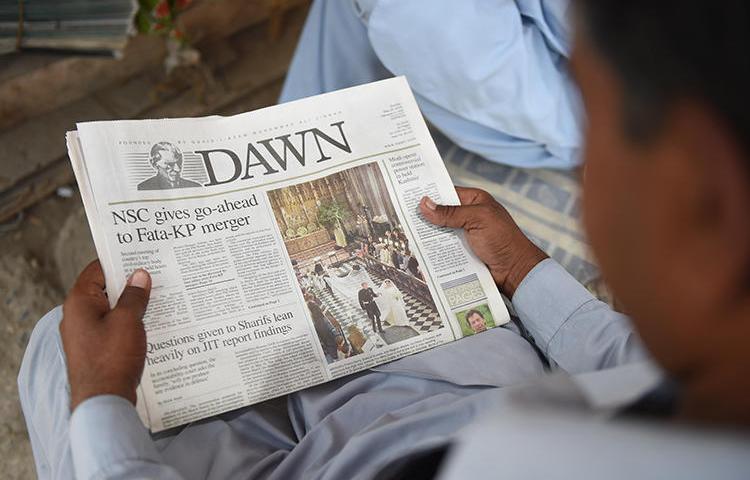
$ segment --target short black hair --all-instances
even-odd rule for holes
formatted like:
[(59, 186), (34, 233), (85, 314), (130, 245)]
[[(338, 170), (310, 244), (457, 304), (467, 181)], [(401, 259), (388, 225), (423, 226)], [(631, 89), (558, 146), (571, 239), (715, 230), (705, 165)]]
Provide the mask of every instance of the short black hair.
[(467, 325), (470, 317), (474, 315), (478, 315), (484, 320), (486, 320), (484, 316), (479, 310), (475, 309), (470, 309), (472, 310), (467, 311), (464, 318), (466, 319)]
[(579, 26), (592, 45), (615, 70), (625, 89), (625, 131), (634, 140), (647, 141), (657, 133), (669, 108), (682, 99), (697, 99), (716, 111), (733, 131), (745, 152), (750, 152), (750, 108), (747, 89), (750, 83), (750, 3), (746, 0), (574, 0)]

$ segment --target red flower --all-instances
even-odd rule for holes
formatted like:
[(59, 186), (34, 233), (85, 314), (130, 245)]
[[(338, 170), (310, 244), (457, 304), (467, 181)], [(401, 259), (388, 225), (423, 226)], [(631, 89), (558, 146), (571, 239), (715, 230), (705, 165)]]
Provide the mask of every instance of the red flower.
[(170, 8), (167, 0), (161, 0), (155, 7), (153, 11), (155, 18), (165, 18), (169, 16), (171, 12), (170, 13)]

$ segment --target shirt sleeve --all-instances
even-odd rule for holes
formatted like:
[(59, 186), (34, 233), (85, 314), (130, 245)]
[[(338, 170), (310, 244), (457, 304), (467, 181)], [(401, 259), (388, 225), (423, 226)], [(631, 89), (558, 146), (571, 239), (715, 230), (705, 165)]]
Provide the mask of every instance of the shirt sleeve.
[(103, 395), (87, 399), (76, 408), (71, 417), (70, 426), (71, 450), (77, 479), (120, 479), (143, 478), (178, 479), (184, 478), (172, 467), (164, 464), (160, 454), (132, 404), (124, 398), (113, 395)]
[(538, 346), (552, 363), (571, 373), (578, 373), (603, 369), (647, 359), (647, 354), (627, 317), (613, 310), (606, 304), (598, 300), (555, 261), (547, 258), (532, 269), (515, 292), (512, 301), (521, 321), (531, 334)]

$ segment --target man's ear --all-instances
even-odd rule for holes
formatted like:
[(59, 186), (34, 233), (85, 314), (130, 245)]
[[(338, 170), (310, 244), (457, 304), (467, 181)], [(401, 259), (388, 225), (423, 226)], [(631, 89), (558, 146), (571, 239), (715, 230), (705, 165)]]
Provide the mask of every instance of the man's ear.
[[(685, 257), (684, 274), (694, 276), (693, 285), (702, 291), (693, 292), (700, 295), (712, 294), (716, 297), (743, 294), (737, 289), (745, 286), (750, 266), (750, 155), (729, 126), (714, 110), (698, 102), (682, 102), (671, 111), (667, 124), (671, 143), (679, 146), (669, 168), (677, 169), (670, 176), (677, 181), (663, 186), (665, 196), (675, 194), (682, 203), (675, 212), (682, 217), (675, 219), (683, 238), (678, 241)], [(732, 301), (728, 296), (724, 301)]]

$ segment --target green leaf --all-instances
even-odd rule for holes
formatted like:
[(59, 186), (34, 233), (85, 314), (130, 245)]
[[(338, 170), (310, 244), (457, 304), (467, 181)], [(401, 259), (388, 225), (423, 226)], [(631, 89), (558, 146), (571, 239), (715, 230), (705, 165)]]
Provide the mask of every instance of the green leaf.
[(150, 18), (148, 14), (141, 10), (136, 14), (135, 22), (138, 32), (143, 33), (149, 33), (151, 28), (151, 22)]
[(321, 203), (318, 209), (318, 221), (323, 224), (330, 227), (334, 227), (341, 221), (349, 217), (351, 213), (348, 208), (340, 203), (336, 200), (332, 200), (330, 201)]
[(150, 12), (159, 2), (159, 0), (139, 0), (139, 4), (141, 8), (146, 10)]

